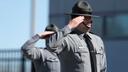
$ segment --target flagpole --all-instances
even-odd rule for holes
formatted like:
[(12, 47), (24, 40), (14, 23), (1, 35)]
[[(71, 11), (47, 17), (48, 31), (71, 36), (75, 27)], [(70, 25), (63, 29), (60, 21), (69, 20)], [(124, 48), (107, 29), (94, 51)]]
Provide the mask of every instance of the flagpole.
[[(32, 0), (31, 5), (31, 19), (30, 32), (30, 37), (32, 37), (34, 35), (35, 31), (36, 18), (36, 0)], [(33, 62), (31, 62), (31, 72), (35, 72), (35, 70)], [(34, 47), (34, 44), (33, 45)]]

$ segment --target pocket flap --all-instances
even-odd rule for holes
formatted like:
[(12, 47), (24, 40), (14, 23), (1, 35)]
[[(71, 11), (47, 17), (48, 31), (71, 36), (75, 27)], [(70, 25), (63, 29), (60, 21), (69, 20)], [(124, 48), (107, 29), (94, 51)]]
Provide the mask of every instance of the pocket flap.
[(58, 61), (58, 58), (54, 58), (51, 57), (47, 58), (47, 61), (54, 62), (54, 61)]
[(97, 50), (96, 53), (97, 54), (101, 54), (102, 56), (104, 52), (102, 48), (101, 48)]
[(87, 53), (88, 52), (86, 48), (82, 46), (78, 47), (75, 51), (75, 52), (82, 53)]

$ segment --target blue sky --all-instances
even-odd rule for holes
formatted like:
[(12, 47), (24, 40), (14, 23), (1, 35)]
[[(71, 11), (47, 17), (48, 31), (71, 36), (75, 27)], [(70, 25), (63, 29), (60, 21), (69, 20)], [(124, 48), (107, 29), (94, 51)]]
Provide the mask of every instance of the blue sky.
[[(30, 38), (30, 32), (31, 16), (31, 1), (33, 0), (0, 0), (0, 49), (20, 49), (20, 48), (24, 42)], [(48, 8), (49, 4), (48, 6), (48, 0), (36, 0), (36, 20), (35, 33), (37, 33), (43, 31), (46, 26), (48, 23), (48, 12), (49, 14), (48, 10), (49, 6)], [(45, 41), (41, 42), (44, 43), (44, 42)], [(44, 46), (44, 44), (41, 45)]]

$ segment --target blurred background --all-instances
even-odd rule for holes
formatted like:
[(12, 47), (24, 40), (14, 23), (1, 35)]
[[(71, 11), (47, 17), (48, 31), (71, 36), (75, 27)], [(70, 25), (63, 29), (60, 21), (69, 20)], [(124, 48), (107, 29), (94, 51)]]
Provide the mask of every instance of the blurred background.
[[(21, 47), (25, 41), (29, 39), (30, 37), (39, 32), (44, 31), (44, 29), (47, 25), (51, 23), (55, 24), (61, 28), (66, 25), (70, 17), (64, 14), (67, 12), (71, 12), (71, 9), (74, 4), (77, 0), (0, 0), (0, 72), (33, 72), (31, 62), (28, 60), (23, 58), (22, 55), (21, 51)], [(127, 5), (128, 1), (126, 0), (87, 0), (91, 5), (93, 9), (93, 14), (99, 15), (101, 17), (97, 18), (93, 18), (94, 20), (93, 25), (93, 29), (92, 31), (98, 35), (101, 36), (104, 41), (105, 46), (107, 55), (108, 65), (108, 72), (126, 72), (128, 71), (127, 66), (128, 68), (128, 56), (127, 58), (128, 50), (128, 7)], [(38, 46), (45, 47), (45, 42), (42, 40), (35, 44)]]

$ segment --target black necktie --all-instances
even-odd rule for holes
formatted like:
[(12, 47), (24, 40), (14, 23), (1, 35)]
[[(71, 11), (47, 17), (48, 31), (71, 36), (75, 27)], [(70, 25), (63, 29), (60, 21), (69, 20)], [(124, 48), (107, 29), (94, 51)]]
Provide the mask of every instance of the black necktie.
[(84, 37), (87, 44), (88, 50), (89, 48), (90, 56), (91, 64), (92, 72), (97, 72), (97, 66), (96, 59), (96, 55), (93, 44), (92, 45), (91, 38), (86, 34), (85, 33)]

